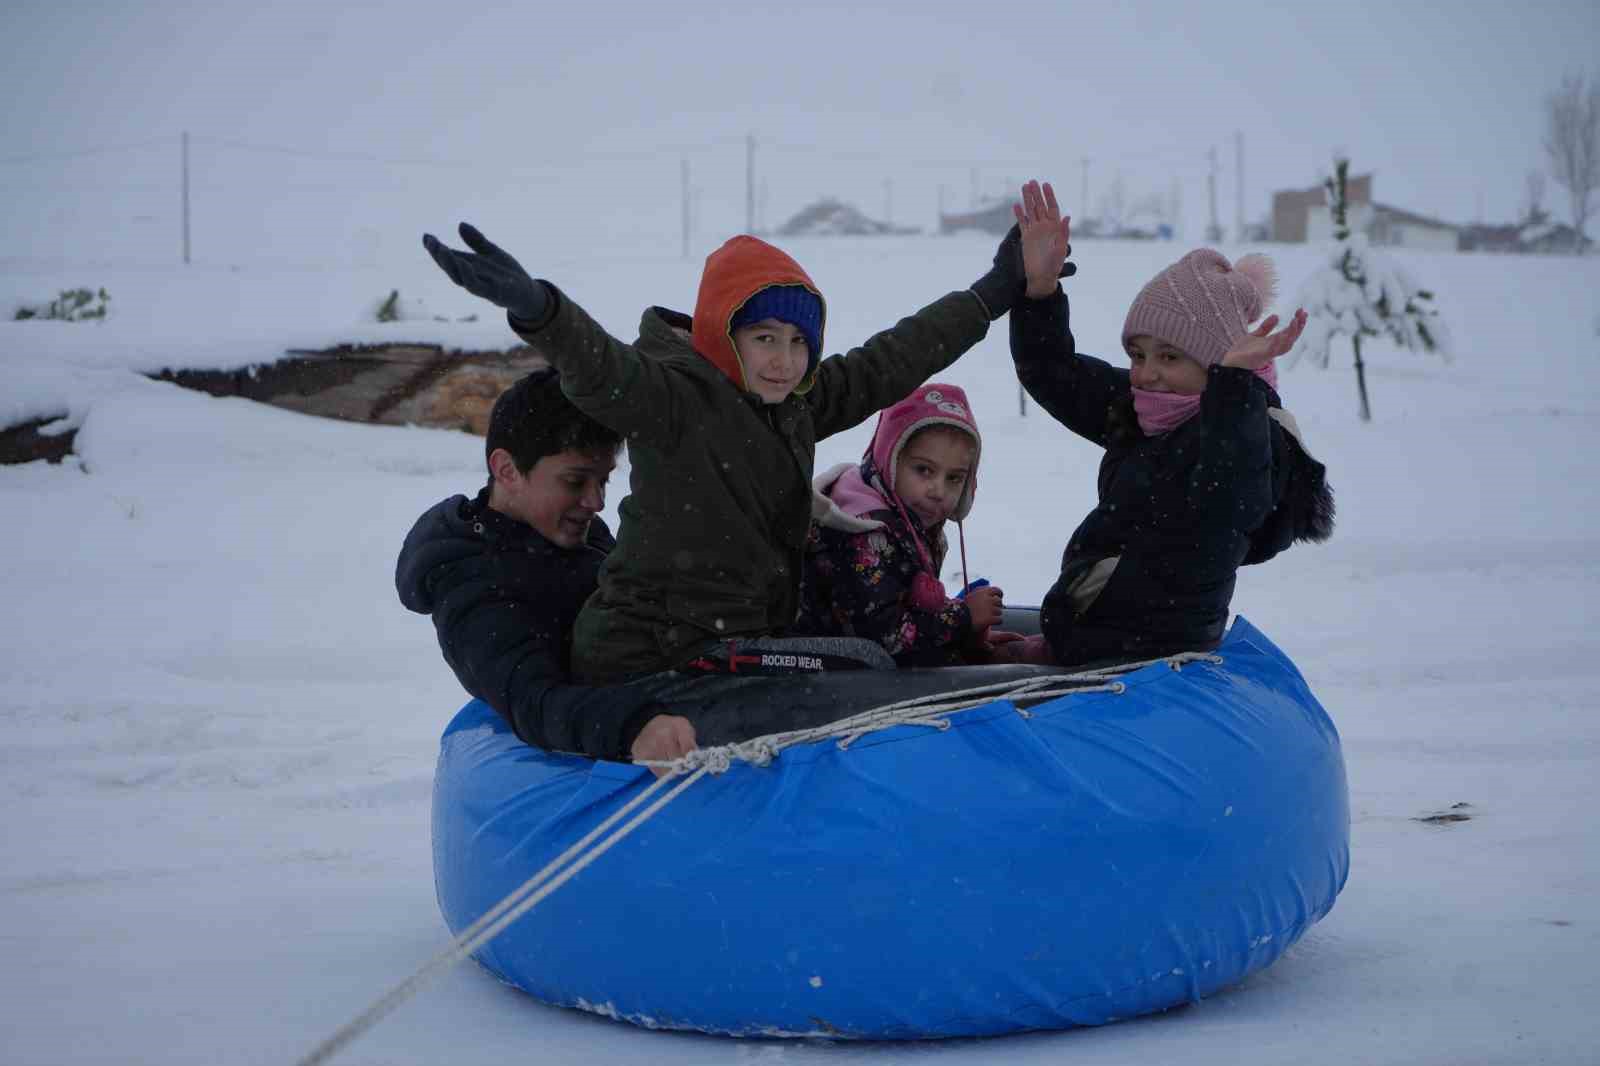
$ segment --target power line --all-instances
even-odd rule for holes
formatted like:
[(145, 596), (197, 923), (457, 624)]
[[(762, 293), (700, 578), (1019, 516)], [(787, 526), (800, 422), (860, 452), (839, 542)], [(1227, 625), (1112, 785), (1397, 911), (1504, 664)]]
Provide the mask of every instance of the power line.
[(240, 141), (196, 135), (193, 142), (226, 149), (331, 161), (364, 162), (390, 166), (416, 166), (455, 169), (483, 170), (487, 167), (510, 173), (551, 172), (579, 167), (594, 162), (656, 160), (711, 150), (712, 144), (684, 144), (623, 151), (575, 151), (566, 159), (501, 167), (498, 161), (475, 158), (465, 161), (420, 157), (386, 157), (368, 153), (304, 149), (292, 146)]
[(22, 156), (0, 157), (0, 164), (13, 164), (74, 159), (113, 153), (140, 150), (157, 146), (170, 146), (173, 138), (163, 137), (127, 144), (109, 145), (72, 151), (43, 153)]
[(445, 161), (425, 158), (387, 158), (365, 153), (306, 150), (289, 146), (261, 144), (196, 135), (191, 139), (196, 143), (218, 148), (266, 154), (274, 154), (321, 160), (367, 162), (385, 165), (408, 166), (425, 166), (459, 168), (478, 167), (482, 163)]

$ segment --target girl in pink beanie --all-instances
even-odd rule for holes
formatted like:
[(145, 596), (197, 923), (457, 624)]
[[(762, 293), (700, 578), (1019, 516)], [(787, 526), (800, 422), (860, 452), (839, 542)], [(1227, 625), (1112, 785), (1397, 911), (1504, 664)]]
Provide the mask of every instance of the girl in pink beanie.
[(816, 476), (815, 523), (808, 543), (798, 631), (814, 635), (863, 637), (881, 644), (901, 666), (941, 666), (989, 659), (989, 628), (1001, 619), (1002, 593), (991, 585), (971, 590), (963, 599), (949, 597), (938, 577), (948, 552), (944, 529), (949, 518), (960, 524), (972, 508), (982, 441), (963, 390), (954, 385), (929, 383), (880, 413), (874, 436), (861, 462), (840, 464)]
[(1105, 449), (1098, 480), (1098, 504), (1076, 529), (1064, 552), (1061, 573), (1040, 609), (1043, 638), (1017, 651), (1018, 657), (1064, 664), (1148, 658), (1217, 646), (1223, 636), (1238, 566), (1267, 560), (1297, 540), (1323, 541), (1332, 533), (1333, 505), (1323, 467), (1305, 451), (1293, 418), (1281, 407), (1273, 361), (1291, 348), (1306, 324), (1303, 309), (1276, 333), (1277, 315), (1262, 316), (1273, 298), (1274, 270), (1264, 255), (1246, 255), (1234, 264), (1213, 249), (1197, 249), (1161, 271), (1142, 288), (1127, 313), (1121, 337), (1128, 370), (1078, 353), (1069, 324), (1069, 304), (1056, 279), (1069, 249), (1070, 220), (1061, 217), (1051, 188), (1030, 184), (1017, 211), (1027, 296), (1012, 310), (1011, 346), (1019, 381), (1045, 410), (1071, 430)]

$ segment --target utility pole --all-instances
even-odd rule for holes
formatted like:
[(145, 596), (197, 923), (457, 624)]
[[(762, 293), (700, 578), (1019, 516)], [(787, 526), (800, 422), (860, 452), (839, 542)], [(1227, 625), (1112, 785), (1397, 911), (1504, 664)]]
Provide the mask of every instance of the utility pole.
[(181, 163), (182, 233), (183, 261), (186, 266), (191, 260), (190, 237), (190, 197), (189, 174), (189, 132), (183, 131), (181, 139)]
[(1242, 243), (1246, 240), (1245, 222), (1244, 148), (1242, 131), (1236, 131), (1235, 136), (1236, 158), (1237, 197), (1236, 214), (1236, 240)]
[(691, 212), (690, 205), (690, 169), (688, 157), (685, 155), (681, 157), (680, 169), (681, 179), (682, 243), (681, 254), (683, 259), (688, 260), (690, 256)]
[(1217, 153), (1214, 145), (1208, 152), (1210, 166), (1208, 177), (1209, 223), (1206, 232), (1206, 241), (1215, 243), (1221, 240), (1222, 234), (1217, 215), (1216, 184), (1217, 172)]
[(746, 139), (747, 155), (747, 204), (745, 233), (753, 233), (755, 228), (755, 181), (754, 176), (756, 139), (753, 133), (748, 135)]

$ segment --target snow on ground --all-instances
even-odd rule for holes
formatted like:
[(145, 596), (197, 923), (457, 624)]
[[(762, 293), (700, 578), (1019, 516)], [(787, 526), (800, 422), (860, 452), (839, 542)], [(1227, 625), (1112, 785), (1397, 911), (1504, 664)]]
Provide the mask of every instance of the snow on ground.
[[(414, 517), (437, 499), (481, 483), (481, 441), (455, 433), (339, 424), (147, 382), (126, 368), (250, 364), (292, 348), (402, 336), (474, 347), (509, 343), (491, 311), (477, 322), (374, 324), (362, 318), (392, 286), (430, 315), (480, 313), (419, 252), (391, 272), (0, 267), (0, 309), (82, 284), (109, 288), (114, 310), (105, 324), (0, 323), (0, 423), (71, 411), (80, 461), (0, 468), (0, 579), (13, 619), (0, 654), (1, 807), (0, 1060), (9, 1063), (290, 1063), (447, 942), (433, 898), (427, 818), (437, 735), (464, 697), (438, 656), (429, 623), (400, 609), (391, 586), (395, 551)], [(1374, 423), (1360, 425), (1349, 358), (1329, 370), (1288, 367), (1282, 389), (1339, 494), (1336, 538), (1243, 573), (1235, 605), (1295, 657), (1343, 733), (1352, 796), (1352, 877), (1334, 912), (1270, 970), (1200, 1005), (1098, 1029), (918, 1045), (753, 1042), (646, 1031), (536, 1004), (469, 966), (459, 967), (334, 1060), (353, 1063), (991, 1063), (1506, 1063), (1592, 1063), (1600, 1040), (1600, 832), (1591, 785), (1600, 772), (1600, 642), (1591, 605), (1600, 595), (1600, 508), (1591, 458), (1600, 447), (1600, 260), (1405, 255), (1453, 325), (1455, 364), (1378, 349), (1370, 353)], [(1032, 409), (1020, 417), (1003, 326), (945, 376), (969, 390), (987, 442), (968, 555), (1017, 602), (1036, 602), (1052, 577), (1062, 543), (1091, 501), (1097, 453)], [(846, 345), (984, 268), (992, 243), (961, 238), (797, 241), (791, 248), (830, 297), (830, 347)], [(698, 263), (559, 255), (548, 271), (616, 333), (630, 335), (645, 304), (691, 305)], [(1074, 321), (1085, 351), (1114, 354), (1121, 317), (1140, 283), (1183, 248), (1079, 241)], [(1317, 265), (1315, 249), (1275, 249), (1288, 293)], [(859, 455), (869, 427), (823, 444), (818, 465)], [(600, 865), (582, 876), (628, 876)]]

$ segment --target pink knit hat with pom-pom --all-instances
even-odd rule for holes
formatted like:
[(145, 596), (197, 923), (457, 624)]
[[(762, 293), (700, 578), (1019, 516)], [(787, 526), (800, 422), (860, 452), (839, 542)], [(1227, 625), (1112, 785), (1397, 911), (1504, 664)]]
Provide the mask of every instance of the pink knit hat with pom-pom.
[(1260, 318), (1275, 296), (1276, 272), (1269, 258), (1258, 254), (1245, 255), (1233, 264), (1214, 249), (1204, 248), (1192, 251), (1159, 273), (1141, 289), (1128, 312), (1122, 333), (1124, 347), (1133, 336), (1150, 336), (1174, 346), (1206, 368), (1215, 364), (1247, 333), (1250, 324)]

